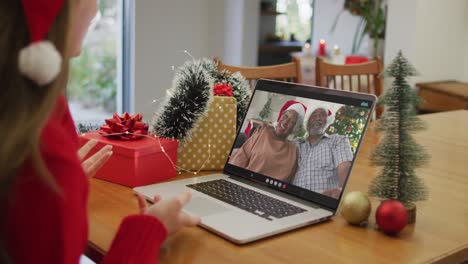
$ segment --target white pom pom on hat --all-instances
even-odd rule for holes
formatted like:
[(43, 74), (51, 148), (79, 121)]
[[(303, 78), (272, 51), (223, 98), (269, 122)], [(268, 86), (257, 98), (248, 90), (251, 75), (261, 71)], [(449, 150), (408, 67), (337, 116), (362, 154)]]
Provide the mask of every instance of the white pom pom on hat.
[(305, 110), (303, 105), (302, 104), (298, 102), (298, 103), (293, 104), (289, 106), (286, 110), (286, 111), (289, 110), (293, 110), (297, 112), (300, 117), (304, 118), (304, 117), (306, 110)]
[(44, 40), (63, 5), (63, 0), (21, 0), (25, 17), (29, 30), (31, 43), (26, 47), (20, 50), (18, 57), (18, 64), (19, 70), (23, 75), (41, 86), (47, 85), (55, 80), (61, 70), (62, 59), (61, 55), (52, 42)]
[(62, 57), (53, 44), (49, 41), (41, 41), (39, 42), (33, 43), (20, 51), (19, 56), (19, 69), (21, 73), (41, 86), (51, 83), (58, 75), (61, 69)]
[[(279, 121), (281, 117), (286, 110), (294, 110), (300, 115), (303, 117), (305, 113), (307, 108), (301, 103), (297, 101), (293, 100), (290, 100), (286, 102), (285, 103), (280, 110), (277, 119), (277, 121)], [(302, 107), (302, 111), (301, 109)], [(292, 107), (293, 106), (295, 107)]]

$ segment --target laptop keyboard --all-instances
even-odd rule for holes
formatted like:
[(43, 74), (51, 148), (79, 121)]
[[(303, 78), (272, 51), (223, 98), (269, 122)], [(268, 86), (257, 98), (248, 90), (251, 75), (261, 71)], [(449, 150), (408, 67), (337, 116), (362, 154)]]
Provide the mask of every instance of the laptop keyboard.
[(252, 190), (222, 179), (187, 185), (186, 186), (241, 209), (254, 214), (271, 221), (273, 217), (278, 219), (289, 216), (305, 212), (306, 210), (271, 197)]

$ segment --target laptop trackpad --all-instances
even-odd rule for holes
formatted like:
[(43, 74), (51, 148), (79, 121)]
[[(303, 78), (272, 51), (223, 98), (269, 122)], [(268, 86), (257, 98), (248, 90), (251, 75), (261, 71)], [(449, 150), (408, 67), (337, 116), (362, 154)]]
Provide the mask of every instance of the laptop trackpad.
[(220, 213), (229, 211), (231, 209), (226, 207), (225, 207), (209, 199), (203, 197), (199, 197), (195, 196), (196, 197), (192, 197), (191, 201), (184, 207), (184, 210), (195, 215), (202, 217), (208, 216)]

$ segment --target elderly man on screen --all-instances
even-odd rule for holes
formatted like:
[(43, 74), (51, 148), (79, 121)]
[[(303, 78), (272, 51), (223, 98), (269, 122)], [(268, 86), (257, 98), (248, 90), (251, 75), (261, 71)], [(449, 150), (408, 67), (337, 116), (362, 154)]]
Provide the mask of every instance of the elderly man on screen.
[(334, 120), (332, 113), (329, 109), (322, 107), (314, 108), (310, 107), (305, 115), (304, 126), (308, 135), (297, 143), (299, 156), (298, 167), (292, 183), (297, 186), (323, 194), (337, 199), (340, 195), (348, 173), (350, 168), (353, 157), (348, 137), (336, 134), (329, 135), (325, 132), (328, 127)]

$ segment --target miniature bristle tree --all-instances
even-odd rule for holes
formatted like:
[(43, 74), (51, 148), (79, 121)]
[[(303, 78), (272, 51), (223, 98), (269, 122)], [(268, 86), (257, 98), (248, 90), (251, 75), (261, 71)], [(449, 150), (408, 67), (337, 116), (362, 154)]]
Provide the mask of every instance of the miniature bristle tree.
[(414, 202), (423, 200), (427, 198), (427, 188), (421, 179), (416, 176), (415, 169), (425, 164), (429, 158), (424, 149), (413, 138), (411, 134), (416, 131), (424, 129), (425, 127), (424, 123), (417, 117), (416, 112), (417, 107), (422, 101), (415, 91), (409, 84), (406, 79), (410, 76), (415, 76), (417, 73), (415, 69), (402, 54), (401, 50), (394, 60), (383, 73), (384, 77), (394, 77), (393, 81), (391, 85), (379, 99), (379, 104), (385, 106), (385, 111), (382, 118), (377, 123), (377, 130), (383, 132), (383, 137), (380, 143), (376, 148), (373, 154), (372, 161), (373, 165), (383, 167), (378, 175), (371, 183), (369, 187), (369, 194), (383, 200), (392, 199), (399, 200), (408, 208), (414, 207)]

